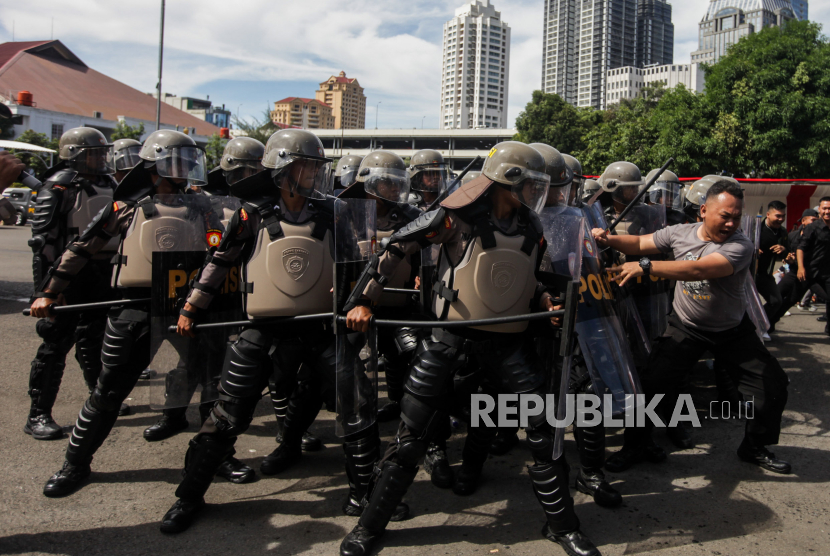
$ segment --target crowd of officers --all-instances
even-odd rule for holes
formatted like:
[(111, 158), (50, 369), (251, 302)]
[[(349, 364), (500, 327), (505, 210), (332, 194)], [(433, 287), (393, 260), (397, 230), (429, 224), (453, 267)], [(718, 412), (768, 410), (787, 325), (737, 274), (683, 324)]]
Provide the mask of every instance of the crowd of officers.
[[(189, 136), (168, 129), (154, 132), (142, 143), (124, 139), (111, 144), (93, 128), (75, 128), (60, 137), (60, 162), (43, 176), (31, 227), (35, 292), (31, 310), (42, 342), (32, 363), (29, 392), (32, 406), (23, 431), (37, 439), (57, 439), (63, 432), (50, 416), (72, 346), (90, 392), (68, 441), (64, 463), (42, 490), (49, 498), (70, 495), (89, 478), (92, 460), (119, 416), (131, 411), (124, 403), (139, 379), (153, 377), (148, 368), (159, 345), (151, 331), (151, 306), (139, 302), (83, 311), (52, 313), (53, 306), (150, 298), (153, 276), (147, 243), (175, 242), (164, 233), (185, 234), (180, 208), (162, 196), (236, 197), (240, 203), (205, 226), (221, 228), (180, 306), (176, 332), (184, 343), (199, 337), (198, 324), (207, 320), (231, 269), (240, 264), (247, 324), (219, 351), (208, 352), (200, 406), (201, 428), (188, 445), (176, 501), (162, 519), (161, 531), (176, 534), (192, 526), (215, 475), (237, 484), (254, 480), (256, 471), (233, 457), (235, 441), (248, 428), (263, 391), (268, 389), (279, 425), (278, 447), (261, 462), (264, 475), (281, 474), (322, 443), (307, 431), (323, 407), (333, 410), (342, 404), (339, 343), (331, 320), (306, 320), (288, 328), (268, 324), (270, 319), (331, 312), (337, 200), (374, 200), (381, 251), (352, 284), (361, 289), (336, 305), (347, 316), (340, 330), (348, 339), (369, 331), (373, 316), (450, 322), (558, 311), (551, 319), (457, 328), (397, 326), (378, 330), (377, 350), (387, 387), (387, 403), (369, 419), (357, 414), (340, 416), (349, 493), (342, 510), (359, 521), (340, 546), (342, 556), (369, 554), (390, 521), (405, 520), (410, 512), (403, 499), (422, 461), (435, 486), (467, 496), (476, 490), (489, 454), (504, 454), (519, 442), (515, 429), (468, 428), (460, 465), (454, 471), (446, 454), (451, 419), (469, 419), (470, 393), (548, 394), (563, 368), (557, 349), (567, 291), (539, 278), (547, 244), (539, 213), (554, 206), (594, 217), (599, 205), (608, 221), (592, 219), (576, 240), (602, 250), (611, 289), (648, 276), (676, 286), (674, 312), (638, 369), (645, 395), (677, 393), (684, 375), (707, 350), (718, 358), (737, 396), (754, 396), (756, 414), (737, 453), (743, 460), (779, 473), (790, 468), (765, 448), (776, 443), (786, 396), (786, 376), (748, 323), (743, 280), (755, 250), (739, 230), (743, 194), (733, 181), (712, 175), (685, 188), (671, 171), (651, 171), (652, 186), (641, 202), (664, 207), (670, 228), (637, 236), (632, 219), (609, 234), (607, 223), (618, 218), (647, 182), (634, 164), (613, 163), (597, 181), (583, 178), (580, 162), (548, 145), (505, 142), (493, 147), (480, 170), (457, 179), (438, 151), (417, 151), (407, 166), (397, 154), (380, 150), (363, 157), (343, 156), (333, 169), (317, 136), (304, 130), (278, 130), (265, 145), (245, 136), (228, 141), (219, 167), (207, 173), (204, 153)], [(546, 518), (543, 535), (573, 556), (600, 554), (582, 530), (571, 498), (568, 463), (554, 449), (557, 433), (542, 414), (529, 419), (526, 433), (533, 460), (527, 471)], [(604, 427), (574, 427), (580, 462), (575, 487), (606, 507), (620, 506), (623, 497), (607, 482), (602, 468), (620, 472), (642, 460), (661, 461), (667, 458), (647, 429), (627, 428), (624, 448), (606, 460)], [(185, 406), (165, 408), (159, 422), (143, 432), (147, 441), (165, 439), (187, 428)], [(577, 347), (570, 392), (592, 392), (591, 378)], [(426, 310), (406, 296), (383, 293), (386, 288), (430, 289)], [(395, 437), (383, 453), (376, 422), (400, 421)], [(678, 428), (669, 434), (683, 447), (692, 446), (687, 430)], [(430, 274), (419, 273), (429, 252), (439, 254)], [(357, 359), (360, 344), (345, 343), (345, 358)]]

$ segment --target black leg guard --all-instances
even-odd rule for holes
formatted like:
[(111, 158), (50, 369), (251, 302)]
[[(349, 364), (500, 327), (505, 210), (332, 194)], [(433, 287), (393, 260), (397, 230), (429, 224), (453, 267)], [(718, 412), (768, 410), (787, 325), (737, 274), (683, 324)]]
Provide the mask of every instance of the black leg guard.
[(346, 515), (356, 516), (362, 513), (362, 501), (366, 495), (373, 472), (373, 468), (380, 458), (379, 436), (376, 427), (372, 427), (372, 431), (365, 437), (357, 440), (344, 442), (343, 447), (345, 453), (346, 471), (349, 483), (349, 496), (342, 509)]
[(37, 358), (32, 361), (28, 393), (31, 398), (30, 418), (39, 415), (50, 415), (58, 393), (65, 367), (62, 357), (59, 362), (57, 356), (49, 356), (41, 359)]
[(76, 466), (89, 465), (96, 451), (102, 444), (110, 432), (118, 417), (118, 409), (106, 410), (95, 409), (91, 399), (84, 403), (70, 437), (65, 457), (68, 462)]
[(76, 330), (75, 357), (78, 362), (83, 374), (84, 380), (90, 390), (94, 388), (102, 371), (102, 348), (105, 331), (105, 319), (80, 326)]
[(483, 467), (489, 453), (489, 447), (498, 432), (497, 428), (482, 427), (469, 428), (462, 453), (462, 465), (480, 469)]
[(562, 457), (556, 461), (544, 464), (535, 464), (527, 468), (533, 484), (533, 488), (537, 498), (545, 511), (549, 528), (555, 534), (565, 534), (579, 529), (580, 524), (573, 507), (573, 500), (569, 492), (568, 475), (569, 468)]
[(323, 401), (319, 389), (310, 381), (303, 381), (297, 385), (296, 389), (288, 401), (284, 422), (284, 443), (299, 450), (301, 446), (303, 435), (314, 422), (322, 406)]
[(596, 426), (584, 428), (574, 426), (574, 435), (578, 445), (581, 466), (583, 469), (598, 470), (604, 466), (605, 462), (605, 427), (601, 424)]
[(234, 446), (237, 436), (226, 437), (221, 434), (201, 433), (191, 440), (185, 458), (185, 465), (183, 473), (183, 478), (175, 493), (178, 498), (188, 501), (194, 501), (201, 500), (208, 489), (221, 464), (235, 453)]
[(367, 504), (359, 521), (359, 525), (376, 534), (384, 531), (401, 502), (409, 487), (412, 483), (418, 471), (417, 467), (408, 470), (391, 461), (385, 461), (380, 468), (376, 468), (373, 483), (367, 496)]

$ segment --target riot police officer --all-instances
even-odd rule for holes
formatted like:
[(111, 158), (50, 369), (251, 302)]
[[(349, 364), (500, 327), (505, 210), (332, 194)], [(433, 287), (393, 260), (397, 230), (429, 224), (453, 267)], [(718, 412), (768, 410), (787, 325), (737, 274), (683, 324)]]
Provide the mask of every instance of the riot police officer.
[[(334, 201), (325, 195), (330, 185), (329, 165), (321, 141), (309, 131), (289, 129), (276, 132), (268, 141), (263, 160), (265, 171), (233, 185), (233, 193), (246, 202), (231, 219), (220, 246), (203, 268), (181, 312), (178, 326), (180, 334), (193, 335), (192, 325), (208, 307), (234, 261), (244, 253), (248, 255), (244, 273), (245, 308), (250, 319), (317, 314), (332, 310)], [(223, 460), (234, 451), (235, 439), (248, 428), (261, 392), (273, 370), (269, 354), (274, 347), (278, 370), (295, 380), (301, 365), (307, 375), (300, 382), (296, 395), (290, 398), (283, 444), (263, 462), (262, 473), (277, 473), (300, 458), (302, 435), (316, 417), (324, 401), (332, 408), (335, 404), (335, 343), (331, 328), (324, 320), (285, 327), (263, 325), (244, 328), (227, 352), (219, 390), (219, 399), (198, 434), (191, 441), (186, 455), (183, 479), (176, 491), (178, 499), (162, 519), (160, 530), (170, 534), (186, 530), (205, 503), (203, 498)], [(347, 465), (371, 468), (378, 453), (377, 428), (368, 428), (345, 438)], [(351, 496), (344, 507), (351, 506)]]
[(357, 176), (357, 172), (364, 157), (356, 155), (347, 155), (340, 158), (336, 166), (332, 182), (332, 194), (336, 197), (343, 191), (355, 183)]
[[(113, 168), (109, 159), (111, 146), (97, 129), (82, 127), (65, 131), (59, 142), (60, 163), (48, 171), (36, 201), (35, 214), (32, 220), (32, 238), (29, 243), (34, 252), (33, 266), (35, 291), (41, 292), (49, 268), (71, 240), (84, 230), (103, 207), (110, 204), (115, 183), (112, 178)], [(61, 382), (67, 354), (74, 344), (76, 348), (75, 355), (89, 390), (93, 389), (101, 371), (101, 349), (104, 333), (104, 310), (72, 313), (39, 320), (36, 326), (37, 333), (43, 340), (32, 363), (28, 392), (33, 402), (23, 431), (40, 440), (58, 439), (64, 435), (61, 427), (53, 421), (51, 413)], [(73, 285), (63, 292), (63, 298), (74, 304), (109, 300), (117, 297), (110, 285), (111, 268), (110, 261), (117, 246), (117, 241), (110, 241), (90, 261)], [(127, 405), (122, 408), (122, 414), (129, 413)]]
[(116, 181), (120, 183), (129, 172), (133, 168), (141, 161), (140, 157), (141, 143), (133, 139), (126, 138), (114, 141), (111, 152), (112, 164), (111, 164), (115, 171), (114, 176)]
[[(646, 203), (654, 205), (662, 205), (666, 207), (667, 225), (673, 225), (686, 223), (686, 219), (684, 213), (682, 212), (685, 205), (683, 186), (675, 173), (666, 169), (659, 177), (650, 188), (646, 196)], [(659, 169), (653, 169), (646, 177), (646, 182), (651, 181), (654, 176), (659, 172)]]
[(573, 175), (573, 181), (570, 190), (570, 198), (568, 204), (572, 206), (575, 204), (575, 199), (577, 195), (584, 191), (584, 187), (585, 179), (580, 161), (571, 155), (563, 153), (561, 155), (564, 159), (567, 166)]
[[(205, 153), (185, 134), (170, 130), (159, 130), (150, 135), (141, 149), (141, 161), (119, 185), (113, 197), (115, 202), (108, 202), (76, 240), (70, 242), (44, 281), (44, 286), (31, 308), (32, 316), (47, 317), (60, 295), (81, 281), (92, 260), (114, 244), (118, 246), (113, 281), (124, 298), (138, 299), (149, 298), (152, 280), (152, 269), (146, 243), (140, 241), (146, 236), (156, 237), (155, 228), (183, 230), (188, 223), (181, 221), (177, 210), (162, 210), (152, 202), (151, 195), (182, 193), (189, 183), (205, 184)], [(152, 357), (148, 306), (139, 305), (111, 309), (107, 315), (103, 349), (96, 354), (103, 367), (93, 391), (82, 407), (70, 438), (63, 467), (47, 481), (42, 493), (51, 498), (73, 493), (90, 474), (90, 464), (96, 451), (103, 443), (117, 420), (119, 409)], [(176, 243), (162, 233), (157, 240), (161, 245)], [(83, 155), (89, 165), (90, 155)], [(107, 157), (100, 156), (103, 165)], [(142, 233), (134, 233), (140, 227)]]
[(419, 197), (415, 205), (423, 210), (430, 206), (447, 188), (450, 180), (448, 167), (439, 151), (431, 150), (420, 150), (413, 154), (410, 161), (409, 172), (411, 183), (411, 190)]
[[(363, 292), (367, 300), (378, 300), (383, 290), (382, 282), (392, 276), (406, 253), (414, 253), (429, 243), (442, 245), (433, 299), (434, 314), (442, 321), (459, 321), (500, 316), (524, 315), (533, 310), (553, 309), (550, 295), (543, 291), (535, 276), (544, 232), (536, 212), (543, 207), (550, 181), (542, 155), (526, 144), (511, 141), (495, 145), (485, 161), (481, 176), (462, 187), (445, 199), (438, 210), (426, 214), (396, 234), (395, 250), (388, 249), (368, 275), (379, 275), (380, 280), (373, 278)], [(476, 328), (449, 329), (434, 328), (431, 335), (419, 344), (402, 400), (402, 424), (373, 475), (366, 506), (356, 528), (341, 542), (341, 556), (367, 555), (384, 531), (391, 515), (413, 481), (420, 461), (434, 432), (434, 425), (447, 417), (447, 384), (465, 343), (490, 381), (514, 393), (544, 393), (548, 380), (527, 333), (527, 321)], [(547, 521), (542, 534), (572, 553), (595, 555), (599, 552), (581, 532), (568, 489), (568, 467), (562, 459), (553, 460), (554, 431), (544, 418), (529, 417), (527, 431), (535, 463), (528, 469), (535, 492), (546, 513)], [(457, 482), (475, 483), (480, 476), (494, 429), (472, 428), (464, 447), (464, 461), (456, 477)], [(372, 312), (365, 303), (351, 309), (347, 317), (348, 326), (361, 332), (369, 328)]]

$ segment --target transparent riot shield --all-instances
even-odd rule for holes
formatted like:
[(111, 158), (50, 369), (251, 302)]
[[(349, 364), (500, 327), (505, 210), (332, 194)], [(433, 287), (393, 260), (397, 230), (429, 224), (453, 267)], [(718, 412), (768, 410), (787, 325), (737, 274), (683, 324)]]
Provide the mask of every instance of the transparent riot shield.
[(611, 414), (617, 416), (634, 407), (635, 395), (642, 392), (629, 344), (617, 313), (607, 273), (601, 267), (595, 242), (587, 229), (583, 239), (583, 253), (579, 292), (580, 296), (575, 330), (594, 388), (594, 393), (600, 396), (604, 411), (608, 411), (604, 406), (605, 402), (604, 395), (610, 393), (612, 402)]
[[(153, 226), (148, 232), (154, 240), (152, 244), (151, 340), (153, 355), (151, 367), (159, 372), (150, 382), (150, 406), (156, 409), (168, 409), (213, 401), (218, 398), (218, 382), (221, 375), (225, 349), (229, 336), (237, 332), (232, 329), (219, 329), (200, 333), (194, 338), (188, 338), (169, 331), (169, 327), (176, 324), (192, 282), (198, 275), (210, 250), (218, 246), (225, 231), (222, 221), (226, 210), (237, 210), (241, 205), (236, 198), (189, 194), (185, 195), (159, 195), (154, 198), (154, 213), (142, 226)], [(226, 278), (213, 298), (209, 310), (200, 312), (199, 323), (237, 321), (243, 319), (239, 265), (235, 265), (228, 270)]]
[[(376, 420), (378, 395), (378, 362), (376, 329), (373, 324), (367, 333), (356, 333), (338, 323), (336, 342), (336, 434), (342, 438), (372, 426)], [(377, 251), (376, 228), (376, 204), (375, 200), (353, 199), (337, 199), (335, 203), (335, 301), (338, 314), (343, 314), (343, 306), (369, 260)]]
[[(551, 207), (541, 211), (540, 217), (543, 227), (547, 248), (543, 256), (538, 275), (545, 285), (549, 285), (559, 292), (574, 291), (567, 285), (574, 282), (579, 282), (582, 270), (582, 252), (587, 223), (580, 210), (569, 207)], [(553, 375), (550, 388), (557, 394), (556, 411), (557, 420), (561, 422), (566, 418), (566, 401), (570, 382), (573, 359), (573, 339), (566, 339), (569, 343), (562, 360), (561, 373), (558, 377)], [(553, 458), (558, 459), (563, 454), (565, 427), (561, 426), (555, 430)], [(552, 336), (553, 350), (558, 353), (559, 345)]]
[(421, 262), (419, 275), (420, 281), (419, 289), (420, 293), (421, 311), (423, 315), (429, 316), (435, 318), (432, 305), (433, 301), (433, 286), (435, 282), (441, 247), (440, 245), (434, 244), (422, 249), (420, 256)]

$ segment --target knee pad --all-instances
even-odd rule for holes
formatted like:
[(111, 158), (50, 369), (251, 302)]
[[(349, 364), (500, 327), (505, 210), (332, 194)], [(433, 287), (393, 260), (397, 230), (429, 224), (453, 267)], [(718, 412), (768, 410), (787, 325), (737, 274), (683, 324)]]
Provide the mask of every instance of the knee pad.
[(101, 360), (103, 365), (111, 368), (130, 365), (134, 359), (133, 347), (138, 341), (149, 334), (147, 326), (140, 323), (123, 321), (116, 321), (112, 319), (108, 319), (101, 350)]
[(103, 389), (96, 385), (91, 394), (89, 400), (89, 405), (96, 410), (105, 413), (111, 412), (119, 410), (122, 403), (129, 393), (129, 389), (125, 392), (110, 388)]
[(102, 338), (100, 336), (96, 338), (80, 337), (75, 346), (75, 357), (84, 374), (86, 380), (87, 376), (91, 379), (97, 380), (97, 376), (100, 372), (102, 367)]
[(404, 468), (411, 469), (416, 467), (426, 454), (428, 445), (427, 441), (417, 438), (409, 437), (398, 441), (398, 447), (396, 457), (398, 463)]
[(267, 358), (267, 352), (262, 344), (254, 344), (240, 335), (239, 339), (227, 349), (220, 386), (220, 390), (234, 398), (245, 398), (259, 395), (262, 385), (261, 371), (263, 358)]
[(211, 418), (219, 435), (224, 438), (236, 437), (247, 430), (252, 420), (253, 414), (258, 398), (254, 399), (235, 399), (221, 393), (219, 402), (215, 404), (210, 413)]
[(526, 344), (521, 344), (501, 362), (501, 375), (511, 393), (527, 393), (539, 389), (545, 385), (547, 377), (544, 367), (540, 363), (533, 349), (526, 349)]
[(445, 353), (439, 353), (430, 350), (419, 354), (413, 362), (404, 387), (407, 392), (420, 397), (435, 397), (443, 395), (447, 389), (447, 383), (452, 371), (452, 362), (447, 358)]
[(401, 416), (402, 420), (413, 434), (420, 438), (428, 438), (437, 428), (441, 419), (446, 420), (448, 416), (445, 412), (437, 410), (429, 404), (406, 392), (401, 401)]

